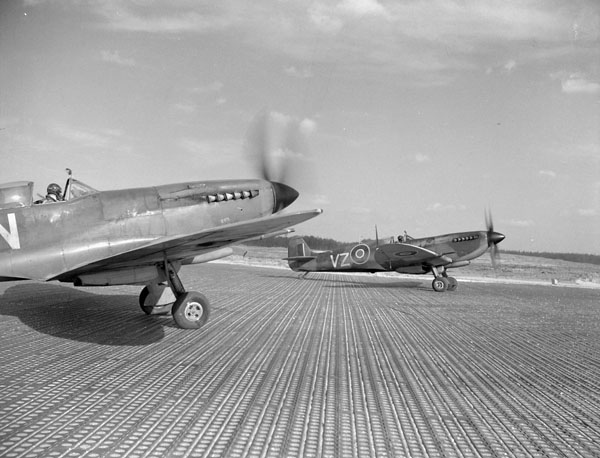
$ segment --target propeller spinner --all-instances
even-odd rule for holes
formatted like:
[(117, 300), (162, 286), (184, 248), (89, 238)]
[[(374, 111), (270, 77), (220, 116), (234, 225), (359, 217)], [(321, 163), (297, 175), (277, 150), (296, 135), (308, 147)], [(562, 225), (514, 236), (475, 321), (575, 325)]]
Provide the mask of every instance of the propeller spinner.
[(271, 181), (275, 197), (274, 212), (277, 212), (285, 208), (290, 205), (298, 198), (299, 194), (295, 189), (289, 186), (279, 182)]

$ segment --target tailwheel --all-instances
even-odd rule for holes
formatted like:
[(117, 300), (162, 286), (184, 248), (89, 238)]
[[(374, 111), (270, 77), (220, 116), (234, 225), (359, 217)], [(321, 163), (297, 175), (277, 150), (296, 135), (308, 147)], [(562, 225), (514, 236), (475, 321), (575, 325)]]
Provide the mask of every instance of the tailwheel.
[(173, 305), (172, 312), (174, 320), (179, 327), (186, 329), (197, 329), (203, 326), (209, 319), (210, 308), (208, 299), (202, 294), (195, 292), (185, 292), (179, 296)]
[(457, 288), (458, 284), (457, 280), (453, 277), (447, 277), (448, 285), (447, 291), (455, 291)]
[(443, 292), (447, 290), (449, 286), (449, 280), (442, 276), (436, 276), (433, 281), (432, 284), (432, 288), (437, 292)]

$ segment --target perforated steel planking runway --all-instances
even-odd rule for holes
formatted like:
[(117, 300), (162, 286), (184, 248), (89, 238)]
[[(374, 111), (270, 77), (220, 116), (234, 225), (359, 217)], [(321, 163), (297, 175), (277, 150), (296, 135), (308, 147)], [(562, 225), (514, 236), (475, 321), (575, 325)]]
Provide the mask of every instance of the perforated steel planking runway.
[(200, 332), (177, 329), (169, 317), (145, 317), (137, 305), (138, 287), (79, 289), (60, 284), (0, 283), (0, 457), (322, 456), (425, 456), (432, 457), (509, 456), (600, 457), (600, 291), (571, 288), (460, 283), (458, 292), (441, 294), (431, 291), (429, 278), (405, 279), (314, 274), (303, 281), (287, 270), (215, 264), (185, 268), (181, 277), (188, 288), (202, 291), (213, 301), (211, 320)]

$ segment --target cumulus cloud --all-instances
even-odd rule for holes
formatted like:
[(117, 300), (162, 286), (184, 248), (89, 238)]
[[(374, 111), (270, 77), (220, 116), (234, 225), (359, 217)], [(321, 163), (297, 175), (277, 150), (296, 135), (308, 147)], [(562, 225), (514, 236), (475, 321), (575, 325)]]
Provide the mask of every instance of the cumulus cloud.
[(337, 33), (342, 28), (343, 24), (342, 19), (331, 14), (330, 9), (319, 3), (315, 3), (309, 8), (308, 13), (311, 24), (316, 27), (316, 29), (324, 33), (333, 34)]
[(202, 86), (193, 87), (192, 91), (193, 93), (198, 94), (216, 93), (221, 91), (223, 89), (224, 85), (221, 81), (215, 81)]
[(557, 175), (556, 172), (555, 172), (551, 170), (540, 170), (539, 173), (539, 175), (551, 178), (556, 178)]
[(93, 153), (124, 155), (131, 157), (134, 153), (130, 138), (120, 130), (116, 129), (106, 128), (90, 129), (78, 127), (63, 123), (53, 123), (47, 126), (48, 133), (53, 137), (52, 144), (57, 145), (56, 141), (60, 142), (61, 146), (57, 146), (66, 150), (87, 150)]
[(193, 114), (197, 112), (197, 110), (196, 106), (188, 103), (177, 103), (173, 105), (173, 108), (178, 111), (188, 114)]
[(330, 200), (326, 195), (322, 194), (318, 194), (310, 196), (312, 198), (312, 202), (316, 205), (321, 206), (329, 205), (330, 204)]
[(179, 146), (186, 151), (195, 155), (210, 156), (214, 154), (215, 150), (214, 145), (210, 142), (188, 137), (183, 137), (178, 142)]
[(96, 2), (94, 6), (96, 13), (104, 19), (106, 26), (123, 30), (160, 33), (187, 32), (203, 33), (250, 25), (262, 32), (267, 24), (289, 29), (293, 23), (305, 18), (322, 31), (335, 31), (344, 26), (346, 21), (364, 18), (378, 18), (390, 21), (398, 31), (398, 36), (432, 40), (452, 36), (480, 39), (500, 37), (516, 40), (536, 39), (556, 41), (573, 35), (573, 10), (580, 10), (577, 6), (559, 9), (534, 2), (472, 2), (468, 3), (443, 0), (417, 0), (409, 2), (383, 2), (376, 0), (342, 0), (338, 1), (318, 0), (310, 2), (217, 2), (192, 2), (188, 0), (171, 0), (165, 4), (154, 1), (136, 2), (113, 1)]
[(595, 82), (588, 79), (582, 75), (578, 74), (572, 74), (566, 79), (562, 81), (562, 91), (568, 94), (586, 93), (591, 94), (600, 93), (600, 83)]
[(556, 152), (564, 161), (568, 162), (576, 160), (577, 161), (583, 160), (596, 162), (600, 161), (600, 144), (596, 143), (583, 143), (581, 144), (576, 144), (570, 145), (568, 149), (562, 149)]
[(209, 157), (211, 166), (218, 164), (225, 164), (238, 161), (240, 152), (238, 140), (220, 139), (200, 139), (192, 137), (182, 137), (177, 141), (178, 146), (193, 157), (205, 159)]
[(373, 210), (371, 208), (354, 206), (349, 209), (350, 213), (358, 215), (368, 215), (372, 214)]
[(294, 66), (289, 66), (284, 69), (284, 72), (288, 75), (297, 78), (301, 78), (301, 79), (314, 77), (313, 76), (313, 74), (310, 68), (306, 67), (300, 68), (298, 68)]
[(599, 209), (591, 208), (588, 208), (584, 209), (578, 209), (578, 214), (583, 217), (594, 217), (599, 215), (600, 214), (598, 210)]
[[(227, 103), (227, 98), (222, 95), (221, 96), (224, 85), (221, 81), (213, 81), (213, 82), (199, 86), (196, 86), (191, 89), (191, 93), (200, 97), (207, 98), (216, 97), (214, 103), (217, 105), (222, 105)], [(190, 104), (184, 103), (183, 106), (191, 106)], [(194, 107), (194, 113), (196, 110)]]
[(49, 131), (57, 137), (70, 141), (83, 147), (94, 148), (104, 148), (109, 146), (118, 140), (120, 141), (123, 136), (122, 131), (111, 129), (87, 130), (63, 124), (56, 123), (50, 126)]
[(186, 32), (203, 33), (226, 29), (243, 18), (244, 4), (232, 5), (227, 2), (212, 2), (208, 4), (191, 2), (184, 0), (174, 0), (166, 4), (151, 1), (145, 2), (98, 2), (94, 5), (97, 13), (104, 18), (106, 26), (113, 29), (136, 32), (169, 34)]
[(504, 64), (504, 69), (507, 73), (511, 73), (513, 71), (517, 64), (515, 60), (509, 60), (508, 62)]
[(332, 2), (316, 2), (311, 5), (308, 10), (308, 16), (312, 24), (319, 30), (326, 33), (334, 34), (340, 31), (348, 21), (361, 18), (378, 16), (383, 17), (387, 17), (389, 12), (376, 0), (344, 0), (336, 4)]
[(464, 211), (467, 207), (463, 204), (444, 204), (437, 202), (426, 207), (426, 211), (434, 212), (453, 211)]
[[(598, 38), (593, 18), (594, 7), (584, 15), (582, 2), (573, 2), (557, 8), (554, 2), (455, 2), (444, 0), (413, 0), (409, 2), (394, 2), (379, 0), (316, 0), (308, 2), (239, 2), (235, 1), (199, 2), (185, 0), (130, 2), (112, 0), (90, 3), (104, 27), (134, 32), (160, 34), (211, 34), (231, 32), (243, 37), (243, 45), (270, 51), (300, 63), (283, 69), (290, 76), (306, 78), (311, 73), (301, 66), (302, 62), (336, 63), (340, 74), (350, 74), (354, 67), (372, 68), (376, 65), (390, 71), (412, 77), (403, 81), (421, 86), (446, 85), (458, 78), (458, 72), (495, 68), (510, 73), (515, 70), (518, 61), (506, 55), (507, 51), (525, 61), (540, 59), (555, 59), (576, 53), (591, 62), (595, 56), (595, 42)], [(568, 93), (599, 92), (598, 83), (586, 78), (569, 78), (564, 81), (563, 90)], [(504, 56), (504, 63), (490, 62), (491, 56)]]
[(306, 118), (299, 122), (299, 128), (302, 133), (306, 135), (310, 135), (314, 133), (315, 132), (317, 128), (317, 124), (314, 120), (307, 118)]
[(101, 57), (102, 61), (122, 66), (131, 67), (135, 66), (135, 60), (130, 58), (125, 58), (120, 55), (119, 51), (101, 50)]
[(343, 0), (337, 7), (338, 9), (347, 13), (350, 15), (360, 17), (374, 15), (386, 15), (387, 13), (386, 9), (376, 0)]
[(244, 144), (245, 156), (250, 157), (258, 157), (265, 165), (270, 176), (278, 176), (284, 164), (293, 167), (303, 167), (312, 164), (309, 148), (309, 137), (317, 128), (317, 124), (314, 120), (307, 118), (303, 119), (277, 111), (265, 111), (256, 116), (252, 121), (247, 133)]
[(296, 128), (302, 135), (308, 135), (313, 133), (317, 127), (317, 123), (313, 119), (305, 118), (301, 120), (294, 116), (285, 114), (277, 111), (272, 111), (266, 114), (266, 123), (270, 130), (270, 134), (274, 139), (281, 135), (284, 136), (289, 136)]
[(502, 224), (507, 226), (524, 228), (527, 227), (531, 227), (535, 225), (535, 223), (531, 220), (520, 220), (513, 219), (509, 220), (506, 220), (502, 221)]

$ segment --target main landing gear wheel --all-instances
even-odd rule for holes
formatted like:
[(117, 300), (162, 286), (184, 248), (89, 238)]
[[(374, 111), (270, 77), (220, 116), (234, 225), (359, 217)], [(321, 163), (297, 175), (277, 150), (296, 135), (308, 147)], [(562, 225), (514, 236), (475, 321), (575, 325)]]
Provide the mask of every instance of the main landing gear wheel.
[[(163, 274), (167, 281), (167, 285), (161, 284), (157, 285), (157, 289), (153, 284), (148, 285), (148, 292), (151, 297), (155, 289), (161, 298), (166, 299), (163, 303), (174, 300), (173, 304), (168, 304), (164, 306), (160, 306), (169, 309), (177, 326), (184, 329), (197, 329), (201, 327), (208, 321), (210, 312), (210, 307), (208, 299), (202, 294), (193, 291), (187, 292), (184, 287), (177, 273), (180, 267), (180, 263), (173, 263), (168, 260), (165, 252), (165, 257), (163, 266), (161, 266)], [(165, 298), (162, 293), (167, 286), (172, 294), (172, 298)], [(143, 303), (142, 308), (145, 312), (145, 307), (151, 305), (152, 300), (148, 300)], [(142, 299), (142, 294), (147, 294), (143, 292), (140, 296), (140, 302)], [(156, 310), (159, 306), (153, 306)]]
[(152, 314), (153, 306), (148, 306), (144, 305), (149, 295), (149, 291), (147, 287), (144, 287), (140, 293), (139, 298), (139, 304), (142, 310), (146, 315), (150, 315)]
[(453, 277), (447, 277), (448, 285), (447, 291), (455, 291), (457, 288), (458, 284), (457, 280)]
[(208, 321), (210, 312), (210, 308), (208, 299), (200, 293), (194, 292), (186, 292), (178, 297), (173, 305), (172, 310), (173, 319), (179, 327), (186, 329), (197, 329), (203, 326)]
[(436, 276), (438, 277), (435, 277), (432, 283), (432, 288), (437, 292), (443, 292), (447, 290), (449, 286), (449, 282), (447, 278), (440, 276)]
[(143, 312), (147, 315), (167, 315), (171, 313), (172, 303), (167, 304), (163, 305), (149, 305), (153, 302), (150, 299), (150, 289), (146, 286), (141, 290), (139, 297), (139, 304)]

